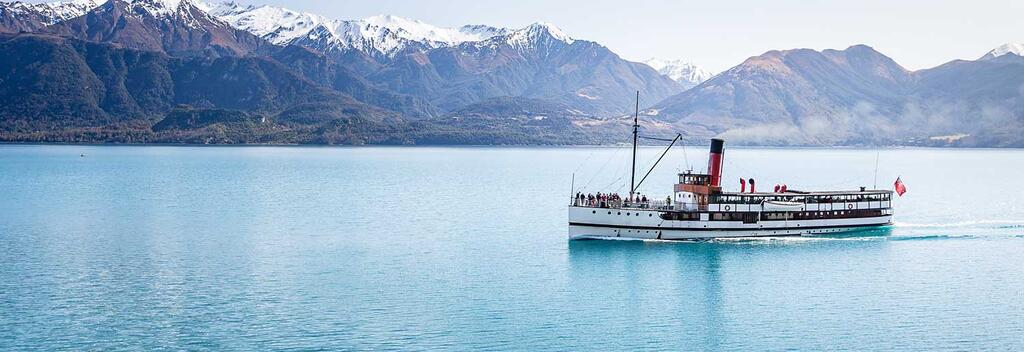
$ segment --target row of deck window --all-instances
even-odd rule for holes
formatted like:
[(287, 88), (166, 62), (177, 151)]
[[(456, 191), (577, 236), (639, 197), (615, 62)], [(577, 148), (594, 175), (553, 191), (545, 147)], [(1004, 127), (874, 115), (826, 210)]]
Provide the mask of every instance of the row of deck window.
[[(795, 212), (714, 212), (708, 213), (710, 221), (741, 221), (750, 222), (760, 220), (805, 220), (847, 218), (876, 217), (891, 214), (891, 211), (887, 209), (863, 209), (857, 210), (817, 211)], [(700, 219), (700, 213), (694, 212), (678, 212), (676, 213), (664, 213), (660, 216), (665, 220), (686, 221), (696, 221)]]
[(887, 193), (880, 193), (876, 194), (838, 195), (820, 195), (814, 196), (792, 195), (764, 196), (733, 196), (711, 195), (709, 203), (728, 204), (760, 204), (766, 201), (780, 201), (804, 203), (838, 203), (861, 202), (879, 202), (891, 200), (891, 195)]

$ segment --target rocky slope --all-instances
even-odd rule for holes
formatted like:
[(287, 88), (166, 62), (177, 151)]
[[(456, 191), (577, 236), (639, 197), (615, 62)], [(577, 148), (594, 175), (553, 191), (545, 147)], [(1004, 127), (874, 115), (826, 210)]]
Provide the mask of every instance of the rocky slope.
[(545, 24), (536, 24), (481, 42), (471, 42), (400, 57), (391, 65), (367, 77), (399, 92), (424, 97), (444, 111), (450, 111), (492, 98), (507, 96), (550, 100), (590, 114), (611, 116), (631, 110), (636, 89), (651, 102), (681, 91), (681, 86), (667, 77), (661, 75), (646, 65), (625, 61), (606, 48), (594, 42), (572, 39), (553, 26)]
[(74, 0), (50, 3), (28, 3), (19, 1), (11, 2), (0, 2), (0, 33), (7, 33), (30, 32), (42, 30), (47, 26), (81, 16), (102, 4), (104, 0)]
[(630, 98), (637, 89), (652, 102), (683, 90), (683, 86), (642, 65), (624, 60), (597, 43), (574, 39), (552, 24), (538, 23), (516, 30), (479, 25), (445, 28), (394, 16), (377, 16), (361, 20), (332, 20), (317, 15), (268, 6), (254, 6), (222, 3), (208, 5), (211, 13), (233, 25), (277, 44), (302, 46), (342, 63), (353, 72), (397, 92), (424, 98), (441, 111), (452, 111), (494, 97), (521, 97), (539, 99), (551, 99), (553, 103), (565, 103), (591, 114), (616, 114), (628, 110)]
[(990, 53), (981, 59), (973, 61), (958, 60), (930, 69), (919, 71), (915, 74), (916, 80), (908, 107), (901, 115), (909, 126), (915, 129), (922, 129), (928, 132), (928, 139), (934, 142), (947, 142), (954, 145), (975, 146), (1024, 146), (1024, 57), (1015, 52), (1003, 52), (997, 55)]
[[(89, 130), (105, 129), (122, 137), (112, 137), (114, 141), (124, 141), (132, 135), (154, 138), (149, 127), (168, 117), (174, 111), (186, 109), (197, 122), (195, 127), (209, 127), (203, 119), (216, 118), (226, 110), (249, 116), (266, 125), (268, 131), (286, 132), (333, 124), (346, 124), (352, 131), (382, 129), (402, 122), (396, 114), (361, 103), (351, 97), (320, 86), (300, 76), (276, 61), (259, 57), (178, 58), (155, 52), (121, 48), (113, 45), (42, 35), (22, 35), (0, 38), (0, 51), (17, 54), (0, 56), (0, 129), (12, 140), (57, 140)], [(258, 141), (266, 136), (247, 136), (247, 141)], [(347, 138), (363, 138), (353, 131)]]
[(48, 32), (94, 42), (115, 44), (132, 49), (161, 52), (177, 56), (237, 56), (251, 54), (270, 47), (265, 41), (252, 34), (235, 28), (204, 11), (191, 0), (110, 0), (80, 16), (56, 23), (48, 28)]

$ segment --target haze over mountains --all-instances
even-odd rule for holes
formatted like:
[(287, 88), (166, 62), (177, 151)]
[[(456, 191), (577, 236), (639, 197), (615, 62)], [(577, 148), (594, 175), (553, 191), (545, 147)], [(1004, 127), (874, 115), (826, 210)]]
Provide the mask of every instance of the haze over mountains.
[(0, 3), (0, 123), (0, 140), (84, 142), (488, 144), (569, 144), (610, 143), (625, 140), (636, 90), (642, 94), (645, 134), (672, 135), (681, 131), (692, 143), (718, 135), (737, 143), (783, 145), (891, 145), (1022, 146), (1024, 72), (1023, 45), (1007, 44), (974, 61), (957, 61), (913, 73), (866, 45), (820, 52), (804, 49), (767, 52), (715, 76), (685, 61), (652, 59), (641, 63), (626, 61), (599, 43), (575, 38), (551, 24), (537, 23), (521, 28), (500, 28), (483, 25), (444, 28), (394, 16), (378, 16), (360, 20), (340, 20), (274, 7), (178, 0), (77, 0), (53, 4)]
[(1022, 146), (1021, 129), (1024, 124), (1024, 58), (1011, 50), (996, 49), (975, 61), (957, 60), (935, 68), (911, 72), (868, 46), (857, 45), (843, 50), (826, 50), (821, 52), (805, 49), (773, 51), (748, 59), (743, 63), (690, 90), (657, 103), (647, 113), (650, 117), (675, 125), (690, 126), (689, 131), (698, 135), (715, 135), (756, 144), (797, 144), (820, 145), (845, 144), (894, 144)]

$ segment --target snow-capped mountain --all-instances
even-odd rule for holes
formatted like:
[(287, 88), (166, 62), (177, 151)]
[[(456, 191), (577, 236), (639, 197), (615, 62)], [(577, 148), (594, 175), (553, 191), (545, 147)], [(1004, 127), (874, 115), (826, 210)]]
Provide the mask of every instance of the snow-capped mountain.
[(70, 1), (63, 1), (48, 3), (28, 3), (17, 1), (12, 3), (0, 4), (0, 11), (5, 11), (9, 10), (16, 14), (26, 15), (33, 14), (38, 15), (42, 23), (49, 25), (80, 16), (93, 9), (101, 5), (106, 0), (74, 0)]
[(0, 2), (0, 33), (5, 32), (38, 31), (50, 25), (84, 15), (87, 12), (99, 6), (105, 0), (74, 0), (49, 3), (27, 3), (19, 1), (13, 2)]
[(498, 41), (508, 45), (521, 53), (529, 55), (535, 54), (540, 57), (544, 57), (566, 45), (572, 45), (576, 40), (572, 38), (559, 28), (549, 23), (539, 22), (523, 28), (511, 31), (504, 35), (493, 38), (482, 44), (487, 45), (493, 45), (493, 42)]
[(446, 28), (434, 26), (417, 20), (413, 20), (391, 15), (379, 15), (359, 21), (348, 21), (363, 24), (359, 28), (371, 29), (371, 31), (362, 30), (363, 37), (369, 37), (364, 34), (371, 34), (378, 35), (385, 30), (393, 32), (400, 38), (425, 43), (432, 47), (439, 47), (455, 45), (466, 42), (482, 41), (492, 37), (506, 33), (507, 29), (478, 25), (471, 25), (454, 28)]
[(95, 42), (117, 44), (126, 48), (167, 53), (176, 56), (211, 55), (242, 55), (251, 53), (262, 47), (269, 46), (266, 42), (252, 34), (235, 28), (205, 11), (203, 6), (192, 0), (109, 0), (82, 15), (47, 26), (46, 32), (68, 37)]
[(526, 47), (532, 45), (537, 42), (539, 38), (551, 39), (568, 44), (572, 44), (575, 40), (569, 36), (559, 28), (550, 23), (538, 22), (521, 29), (511, 32), (505, 40), (514, 47)]
[(100, 1), (104, 2), (73, 18), (53, 21), (53, 25), (39, 25), (27, 30), (145, 52), (159, 52), (178, 57), (257, 57), (289, 67), (311, 80), (379, 106), (406, 114), (433, 115), (434, 111), (447, 112), (490, 99), (504, 97), (522, 97), (547, 100), (567, 105), (591, 115), (614, 115), (629, 109), (637, 89), (647, 100), (654, 101), (682, 91), (682, 85), (645, 65), (625, 60), (599, 43), (576, 39), (551, 23), (536, 23), (517, 29), (477, 25), (441, 27), (401, 17), (384, 15), (355, 20), (340, 20), (278, 7), (209, 2), (205, 0), (76, 0), (85, 9)]
[[(180, 17), (209, 17), (204, 19), (184, 18), (187, 24), (194, 27), (203, 22), (212, 23), (223, 22), (238, 30), (245, 31), (277, 45), (299, 45), (324, 53), (356, 51), (374, 58), (391, 59), (402, 53), (429, 50), (472, 42), (483, 43), (498, 36), (513, 47), (521, 50), (535, 49), (538, 39), (552, 38), (557, 41), (572, 44), (574, 39), (552, 24), (536, 23), (517, 30), (481, 25), (467, 25), (459, 27), (441, 27), (414, 20), (391, 15), (380, 15), (358, 20), (340, 20), (279, 7), (249, 5), (232, 2), (207, 2), (200, 0), (117, 0), (128, 14), (153, 16), (157, 18)], [(106, 4), (108, 0), (74, 0), (60, 2), (33, 4), (20, 2), (0, 3), (0, 15), (9, 14), (13, 19), (6, 21), (0, 18), (0, 28), (11, 27), (8, 31), (31, 31), (80, 17)], [(20, 21), (5, 26), (3, 22), (14, 22), (14, 18)], [(27, 17), (33, 21), (23, 23)]]
[(669, 77), (678, 82), (687, 88), (693, 87), (711, 78), (713, 74), (690, 62), (682, 60), (664, 60), (653, 58), (641, 62), (655, 69), (661, 74)]
[[(336, 57), (356, 53), (370, 58), (374, 65), (386, 65), (401, 55), (457, 46), (467, 43), (474, 51), (484, 47), (495, 48), (505, 44), (518, 51), (544, 52), (560, 44), (571, 45), (576, 41), (559, 28), (549, 23), (535, 23), (520, 29), (501, 28), (483, 25), (467, 25), (459, 27), (439, 27), (416, 20), (390, 15), (380, 15), (358, 20), (340, 20), (278, 7), (244, 5), (232, 2), (219, 3), (206, 3), (205, 8), (213, 15), (237, 28), (251, 33), (278, 45), (297, 45)], [(347, 58), (342, 61), (366, 61)]]
[(50, 26), (73, 20), (86, 15), (105, 6), (122, 10), (136, 17), (143, 16), (150, 16), (163, 19), (173, 17), (183, 19), (191, 25), (198, 25), (203, 21), (222, 22), (210, 15), (207, 10), (211, 7), (197, 0), (73, 0), (45, 3), (27, 3), (19, 1), (7, 3), (0, 2), (0, 16), (11, 16), (18, 17), (24, 21), (33, 21), (42, 26)]
[(478, 25), (471, 25), (454, 28), (438, 27), (423, 22), (390, 15), (375, 16), (360, 20), (341, 20), (329, 19), (319, 15), (300, 12), (278, 7), (243, 5), (231, 2), (206, 4), (205, 8), (212, 14), (239, 29), (247, 31), (278, 45), (297, 44), (323, 52), (343, 51), (354, 49), (375, 57), (392, 57), (410, 48), (434, 49), (474, 41), (480, 41), (507, 33), (507, 29)]
[[(12, 7), (26, 12), (35, 12), (41, 14), (47, 19), (44, 23), (51, 25), (81, 16), (109, 2), (109, 0), (73, 0), (31, 4), (18, 1), (8, 4)], [(148, 13), (157, 16), (171, 16), (187, 3), (198, 4), (190, 0), (121, 0), (131, 9)]]
[(996, 48), (991, 51), (985, 55), (982, 59), (989, 59), (998, 57), (1010, 54), (1018, 56), (1024, 57), (1024, 43), (1007, 43)]
[(613, 115), (627, 111), (637, 90), (647, 99), (654, 101), (681, 91), (682, 87), (676, 82), (645, 65), (625, 60), (607, 48), (595, 42), (575, 39), (551, 24), (536, 23), (483, 41), (472, 42), (396, 57), (394, 62), (368, 77), (396, 92), (425, 97), (443, 111), (451, 111), (472, 104), (499, 97), (522, 97), (547, 100), (570, 106), (574, 109), (595, 115)]
[(127, 8), (138, 14), (146, 14), (161, 18), (166, 17), (198, 16), (206, 18), (216, 22), (222, 21), (206, 11), (207, 6), (200, 0), (120, 0), (127, 4)]
[(477, 25), (442, 27), (396, 16), (384, 15), (357, 20), (342, 20), (271, 6), (253, 6), (229, 2), (205, 4), (207, 11), (236, 28), (251, 33), (275, 44), (304, 48), (322, 54), (368, 80), (397, 93), (423, 98), (442, 111), (448, 111), (495, 97), (522, 96), (543, 98), (567, 104), (588, 112), (609, 113), (627, 109), (631, 94), (639, 87), (646, 97), (656, 100), (681, 91), (681, 85), (643, 65), (625, 61), (600, 44), (575, 39), (551, 23), (536, 23), (517, 29)]
[(306, 35), (318, 26), (331, 22), (330, 20), (318, 15), (269, 6), (242, 5), (232, 2), (222, 3), (203, 3), (199, 5), (206, 11), (237, 28), (244, 30), (261, 37), (277, 45), (284, 45), (298, 38)]

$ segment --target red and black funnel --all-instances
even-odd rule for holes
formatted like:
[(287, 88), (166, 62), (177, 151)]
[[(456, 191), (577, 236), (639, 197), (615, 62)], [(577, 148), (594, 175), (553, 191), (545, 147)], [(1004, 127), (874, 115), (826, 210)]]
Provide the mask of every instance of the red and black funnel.
[(709, 170), (710, 184), (713, 187), (721, 187), (722, 168), (724, 157), (724, 140), (715, 138), (711, 140), (708, 170)]

